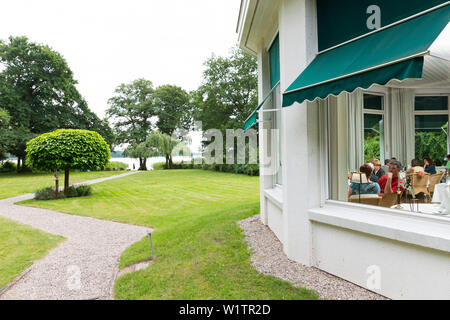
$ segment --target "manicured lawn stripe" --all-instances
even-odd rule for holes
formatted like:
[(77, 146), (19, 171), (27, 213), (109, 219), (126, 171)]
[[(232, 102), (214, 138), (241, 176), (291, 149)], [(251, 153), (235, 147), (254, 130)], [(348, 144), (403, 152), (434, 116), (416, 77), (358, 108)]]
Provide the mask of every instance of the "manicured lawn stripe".
[[(55, 184), (53, 174), (49, 173), (0, 173), (0, 199), (3, 199), (29, 193), (33, 193), (40, 189), (47, 187), (53, 187)], [(96, 172), (70, 172), (70, 183), (72, 184), (94, 179), (106, 177), (123, 173), (126, 171), (100, 171)], [(64, 174), (62, 171), (59, 178), (60, 180), (59, 185), (64, 186)]]
[(49, 251), (57, 246), (64, 238), (60, 236), (49, 234), (39, 230), (11, 221), (11, 220), (0, 217), (0, 288), (3, 287), (28, 268), (35, 261), (45, 256)]
[[(120, 299), (314, 299), (318, 297), (315, 292), (293, 286), (289, 283), (273, 277), (260, 274), (251, 266), (250, 255), (237, 221), (259, 213), (259, 181), (258, 177), (199, 170), (172, 170), (146, 172), (115, 180), (95, 184), (94, 195), (88, 198), (76, 198), (44, 202), (30, 200), (22, 203), (75, 214), (147, 226), (156, 228), (153, 234), (154, 245), (157, 258), (147, 269), (125, 275), (118, 280), (115, 287), (116, 297)], [(126, 249), (121, 258), (120, 268), (151, 258), (151, 252), (149, 240), (145, 238)]]

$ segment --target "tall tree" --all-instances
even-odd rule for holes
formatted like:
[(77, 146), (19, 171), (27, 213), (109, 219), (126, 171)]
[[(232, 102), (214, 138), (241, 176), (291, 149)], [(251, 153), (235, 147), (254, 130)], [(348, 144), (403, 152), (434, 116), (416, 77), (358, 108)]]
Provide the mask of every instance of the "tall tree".
[[(155, 148), (151, 148), (148, 144), (147, 142), (143, 142), (138, 144), (128, 146), (123, 152), (123, 156), (127, 157), (136, 158), (134, 159), (139, 158), (146, 159), (154, 156), (158, 156), (158, 152)], [(137, 169), (139, 170), (143, 170), (141, 167)]]
[[(73, 74), (63, 56), (46, 45), (37, 44), (29, 41), (26, 37), (10, 37), (7, 42), (0, 41), (0, 62), (4, 68), (0, 74), (0, 106), (8, 111), (11, 117), (10, 124), (10, 138), (16, 136), (24, 137), (33, 136), (60, 128), (75, 128), (108, 131), (104, 127), (105, 123), (89, 110), (86, 102), (76, 88), (77, 81), (73, 78)], [(9, 139), (9, 152), (17, 156), (19, 162), (24, 159), (25, 149), (24, 141), (16, 139)]]
[(165, 167), (167, 169), (172, 169), (173, 165), (172, 156), (172, 152), (177, 145), (181, 142), (172, 138), (172, 137), (167, 134), (158, 131), (154, 131), (144, 143), (149, 150), (156, 150), (166, 158), (166, 162)]
[[(105, 113), (111, 117), (117, 144), (128, 144), (132, 146), (137, 145), (145, 141), (152, 131), (153, 127), (152, 122), (152, 118), (156, 116), (155, 104), (153, 95), (154, 91), (152, 82), (144, 79), (138, 79), (128, 84), (122, 84), (115, 89), (115, 95), (108, 100), (109, 107)], [(146, 157), (139, 157), (140, 165), (139, 170), (146, 170)]]
[(0, 108), (0, 129), (8, 128), (7, 127), (8, 125), (10, 120), (10, 116), (8, 111), (2, 108)]
[(28, 129), (22, 128), (18, 128), (13, 130), (5, 130), (2, 135), (2, 138), (6, 146), (6, 150), (17, 157), (17, 171), (29, 170), (29, 168), (26, 168), (25, 162), (26, 152), (26, 143), (31, 139), (32, 139), (38, 135), (34, 133), (31, 133)]
[(8, 43), (0, 42), (0, 60), (6, 68), (2, 71), (3, 89), (2, 95), (5, 106), (12, 116), (15, 128), (20, 125), (27, 128), (34, 133), (46, 132), (60, 126), (69, 127), (73, 126), (80, 102), (80, 96), (75, 86), (77, 82), (74, 80), (72, 72), (62, 56), (47, 46), (36, 44), (28, 41), (27, 37), (10, 37)]
[(194, 110), (193, 114), (196, 121), (202, 121), (203, 130), (214, 128), (222, 130), (237, 128), (242, 128), (244, 122), (253, 109), (257, 107), (257, 64), (256, 59), (238, 48), (233, 48), (230, 57), (219, 57), (214, 55), (205, 62), (205, 69), (203, 73), (203, 83), (197, 90), (191, 93), (191, 97)]
[(6, 140), (4, 135), (7, 128), (9, 124), (10, 118), (8, 111), (4, 109), (0, 108), (0, 160), (2, 160), (6, 159), (7, 145), (5, 140)]
[(155, 99), (156, 113), (158, 118), (156, 125), (159, 131), (168, 135), (171, 136), (176, 129), (184, 129), (188, 130), (191, 124), (192, 120), (189, 100), (189, 96), (186, 91), (179, 87), (171, 85), (163, 85), (156, 89), (153, 95)]

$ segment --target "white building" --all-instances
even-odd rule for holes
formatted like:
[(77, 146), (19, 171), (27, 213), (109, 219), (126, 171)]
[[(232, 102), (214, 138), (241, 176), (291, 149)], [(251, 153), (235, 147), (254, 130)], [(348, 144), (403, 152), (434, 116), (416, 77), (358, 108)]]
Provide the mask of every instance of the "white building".
[[(450, 217), (413, 212), (347, 202), (348, 192), (348, 173), (360, 168), (372, 151), (381, 160), (395, 156), (406, 166), (414, 157), (421, 158), (426, 154), (420, 140), (424, 132), (442, 152), (439, 161), (450, 152), (448, 130), (450, 86), (450, 1), (391, 0), (242, 0), (237, 29), (240, 47), (258, 58), (258, 83), (260, 106), (247, 120), (244, 128), (257, 128), (259, 132), (261, 175), (261, 220), (276, 234), (289, 258), (309, 266), (313, 266), (393, 299), (450, 299)], [(376, 145), (376, 150), (369, 151), (369, 142)]]

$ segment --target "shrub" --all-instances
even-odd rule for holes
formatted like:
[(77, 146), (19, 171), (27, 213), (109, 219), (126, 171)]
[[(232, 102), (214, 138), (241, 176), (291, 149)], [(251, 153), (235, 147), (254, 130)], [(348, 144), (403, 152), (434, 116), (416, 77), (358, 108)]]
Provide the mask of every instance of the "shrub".
[(172, 165), (172, 169), (182, 169), (182, 164), (180, 163), (173, 163)]
[(89, 185), (81, 185), (77, 187), (76, 186), (77, 196), (79, 197), (83, 197), (92, 195), (92, 187)]
[(77, 188), (73, 186), (70, 186), (67, 193), (67, 197), (69, 198), (74, 197), (78, 197), (78, 195)]
[[(69, 186), (67, 194), (66, 196), (63, 192), (59, 192), (58, 197), (59, 199), (68, 198), (79, 197), (83, 197), (92, 195), (92, 187), (88, 185), (82, 185), (77, 187), (73, 186)], [(51, 187), (49, 187), (36, 191), (34, 199), (37, 200), (55, 200), (56, 198), (55, 189)]]
[(180, 165), (181, 167), (181, 169), (188, 169), (190, 164), (189, 163), (185, 163), (182, 161)]
[(152, 166), (153, 169), (156, 170), (163, 169), (165, 165), (165, 162), (156, 162), (158, 163), (154, 163)]
[(122, 162), (114, 161), (109, 161), (107, 165), (105, 167), (106, 171), (109, 167), (110, 170), (124, 170), (128, 168), (128, 164)]
[[(55, 200), (56, 198), (55, 189), (51, 187), (48, 187), (37, 191), (35, 194), (34, 199), (37, 200)], [(59, 194), (59, 198), (65, 198), (65, 197), (64, 193), (60, 192)]]
[[(165, 162), (157, 162), (152, 165), (152, 168), (155, 170), (165, 169)], [(172, 165), (172, 169), (187, 169), (187, 167), (182, 167), (186, 164), (183, 164), (183, 162), (173, 162)]]
[(0, 172), (15, 172), (17, 168), (16, 164), (12, 163), (14, 162), (7, 161), (3, 163), (4, 164), (0, 166)]
[[(204, 159), (202, 159), (201, 163), (195, 163), (193, 158), (190, 162), (186, 162), (176, 163), (173, 164), (173, 169), (199, 169), (215, 171), (220, 172), (224, 172), (240, 174), (245, 174), (251, 176), (259, 176), (259, 165), (257, 164), (209, 164), (211, 165), (206, 164)], [(153, 168), (157, 170), (159, 169), (163, 169), (165, 165), (165, 162), (159, 162), (153, 164)]]

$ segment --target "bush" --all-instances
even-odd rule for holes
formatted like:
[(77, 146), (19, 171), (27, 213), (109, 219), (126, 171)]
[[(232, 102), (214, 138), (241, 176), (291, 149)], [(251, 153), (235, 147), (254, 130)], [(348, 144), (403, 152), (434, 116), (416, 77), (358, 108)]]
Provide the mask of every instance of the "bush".
[[(59, 192), (58, 197), (59, 199), (68, 198), (79, 197), (83, 197), (92, 195), (92, 187), (88, 185), (82, 185), (77, 187), (71, 186), (69, 187), (67, 196), (66, 197), (62, 191)], [(34, 198), (36, 200), (55, 200), (56, 198), (55, 189), (52, 187), (48, 187), (37, 191)]]
[(84, 197), (92, 195), (92, 187), (89, 185), (81, 185), (77, 187), (76, 186), (77, 196), (80, 197)]
[(12, 163), (14, 162), (7, 161), (2, 164), (4, 165), (0, 165), (0, 172), (5, 173), (11, 172), (15, 172), (17, 168), (16, 164)]
[[(55, 200), (56, 198), (55, 189), (51, 187), (49, 187), (36, 191), (34, 199), (37, 200)], [(65, 198), (65, 195), (62, 193), (64, 192), (59, 192), (59, 198)]]
[(182, 164), (177, 162), (178, 163), (173, 163), (172, 165), (172, 169), (182, 169)]
[(109, 161), (107, 165), (106, 164), (105, 169), (106, 171), (109, 167), (110, 170), (124, 170), (128, 168), (128, 164), (122, 162), (114, 161)]
[[(157, 162), (152, 165), (152, 168), (155, 170), (165, 169), (165, 162)], [(173, 162), (172, 165), (172, 169), (187, 169), (187, 167), (182, 167), (186, 165), (182, 163), (184, 162)]]
[[(173, 169), (199, 169), (215, 171), (220, 172), (224, 172), (240, 174), (245, 174), (251, 176), (259, 176), (259, 164), (209, 164), (211, 165), (206, 164), (204, 158), (200, 164), (194, 162), (194, 158), (189, 162), (173, 163)], [(163, 169), (165, 165), (165, 162), (153, 163), (153, 169)]]
[(156, 170), (163, 169), (165, 165), (165, 162), (156, 162), (158, 163), (154, 163), (152, 166), (153, 169)]
[(77, 188), (73, 186), (71, 186), (68, 188), (68, 192), (67, 197), (69, 198), (73, 197), (77, 197), (78, 195)]
[(77, 187), (71, 186), (69, 188), (67, 197), (69, 198), (74, 197), (83, 197), (92, 195), (92, 187), (88, 185), (82, 185)]

